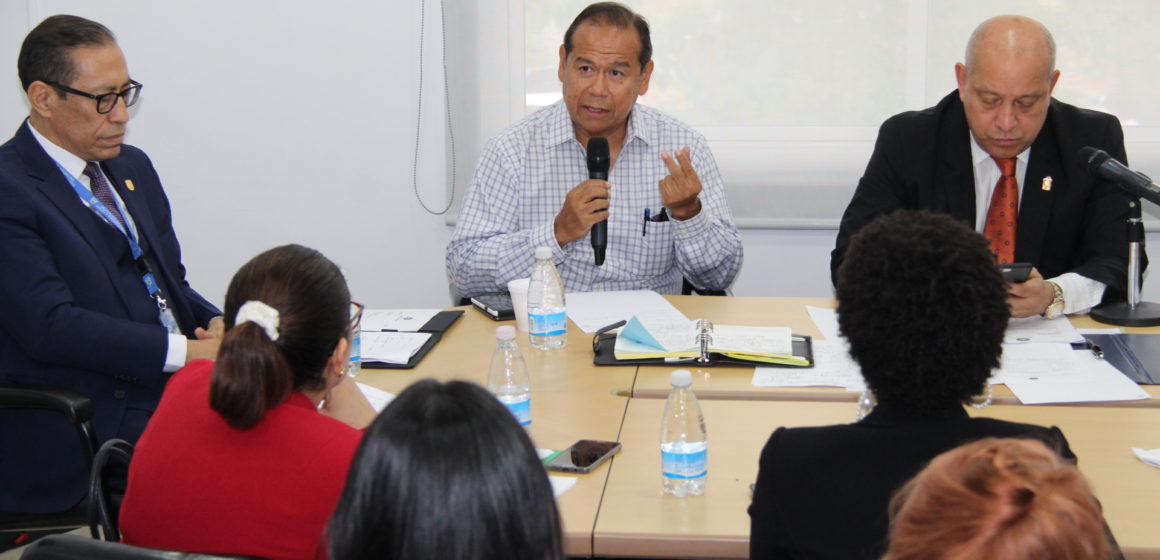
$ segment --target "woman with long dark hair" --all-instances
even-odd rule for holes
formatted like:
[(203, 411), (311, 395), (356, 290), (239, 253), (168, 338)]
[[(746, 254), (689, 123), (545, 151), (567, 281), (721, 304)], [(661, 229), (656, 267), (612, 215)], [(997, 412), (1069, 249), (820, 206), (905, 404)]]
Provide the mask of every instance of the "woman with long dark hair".
[(467, 559), (562, 559), (559, 517), (548, 478), (526, 433), (499, 400), (479, 386), (457, 380), (443, 384), (431, 379), (417, 382), (398, 395), (369, 428), (352, 465), (345, 488), (329, 528), (329, 551), (331, 560), (437, 558), (446, 560)]
[(204, 360), (192, 362), (172, 377), (132, 459), (120, 523), (125, 543), (183, 551), (233, 554), (271, 558), (313, 558), (320, 549), (321, 535), (336, 503), (350, 463), (366, 425), (375, 413), (346, 373), (352, 324), (350, 294), (339, 268), (316, 250), (289, 244), (262, 253), (243, 266), (232, 279), (225, 300), (226, 329), (216, 363)]

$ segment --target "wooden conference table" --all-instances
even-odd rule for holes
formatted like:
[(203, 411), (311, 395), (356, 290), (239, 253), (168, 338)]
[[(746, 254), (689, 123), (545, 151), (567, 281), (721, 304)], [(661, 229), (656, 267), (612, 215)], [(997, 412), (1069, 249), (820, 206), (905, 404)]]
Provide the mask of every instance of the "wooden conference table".
[[(660, 420), (671, 367), (597, 367), (592, 364), (591, 336), (572, 325), (564, 351), (532, 351), (525, 337), (517, 337), (531, 374), (533, 423), (530, 433), (537, 447), (561, 449), (580, 439), (622, 440), (624, 448), (616, 458), (587, 475), (577, 476), (576, 485), (558, 499), (565, 537), (565, 552), (570, 556), (634, 556), (704, 558), (747, 557), (749, 485), (755, 480), (760, 449), (775, 427), (852, 422), (856, 395), (839, 388), (759, 388), (751, 386), (752, 368), (694, 368), (694, 389), (703, 403), (710, 440), (710, 480), (706, 496), (681, 500), (665, 496), (661, 490), (658, 442)], [(1080, 459), (1080, 467), (1094, 482), (1114, 533), (1133, 558), (1152, 550), (1160, 559), (1160, 532), (1149, 531), (1147, 522), (1160, 516), (1160, 473), (1138, 462), (1129, 447), (1160, 448), (1160, 435), (1151, 438), (1149, 427), (1160, 426), (1160, 400), (1139, 401), (1150, 405), (1117, 403), (1101, 406), (1023, 407), (1002, 387), (995, 387), (998, 404), (980, 413), (1010, 420), (1061, 426)], [(396, 394), (418, 379), (465, 380), (485, 385), (497, 324), (469, 307), (415, 370), (364, 370), (358, 381)], [(790, 326), (797, 333), (820, 337), (805, 306), (834, 307), (832, 298), (766, 298), (667, 296), (689, 318), (705, 317), (722, 324)], [(1078, 318), (1077, 326), (1098, 326), (1088, 318)], [(1131, 332), (1159, 332), (1158, 327)]]
[[(591, 337), (573, 325), (569, 326), (568, 342), (564, 350), (547, 352), (531, 349), (525, 333), (516, 338), (528, 366), (533, 392), (531, 437), (538, 448), (563, 449), (580, 439), (617, 441), (636, 372), (636, 366), (614, 367), (598, 367), (592, 364)], [(486, 386), (490, 360), (496, 343), (495, 328), (515, 321), (495, 322), (469, 307), (460, 307), (466, 311), (417, 367), (411, 370), (379, 370), (363, 368), (358, 381), (395, 394), (419, 379), (434, 378), (442, 381), (465, 380)], [(609, 463), (586, 475), (578, 476), (575, 485), (557, 500), (563, 525), (566, 553), (570, 556), (591, 556), (593, 528), (609, 471)]]
[[(829, 298), (786, 298), (669, 296), (670, 301), (690, 319), (707, 318), (715, 323), (751, 326), (789, 326), (796, 334), (810, 335), (816, 339), (823, 337), (810, 317), (806, 307), (834, 308), (837, 302)], [(697, 368), (690, 364), (683, 364), (679, 367), (692, 370), (696, 394), (702, 399), (769, 400), (794, 400), (855, 402), (859, 393), (832, 387), (756, 387), (752, 385), (753, 367), (727, 367)], [(673, 368), (652, 366), (639, 368), (631, 396), (639, 398), (666, 398), (670, 388), (669, 376)], [(1153, 398), (1149, 400), (1082, 403), (1073, 406), (1120, 407), (1160, 407), (1160, 386), (1142, 386)], [(996, 404), (1021, 404), (1005, 385), (993, 386), (994, 400)], [(1076, 328), (1112, 328), (1085, 315), (1069, 317)], [(1131, 333), (1160, 333), (1160, 327), (1126, 328)]]
[[(855, 403), (834, 402), (701, 400), (709, 439), (709, 472), (705, 496), (677, 500), (662, 493), (656, 428), (664, 405), (663, 399), (631, 399), (621, 435), (623, 449), (613, 463), (594, 532), (594, 549), (596, 556), (638, 556), (684, 558), (747, 558), (750, 526), (746, 508), (750, 502), (749, 485), (756, 480), (760, 451), (772, 431), (780, 426), (802, 426), (847, 423), (854, 421)], [(1160, 471), (1137, 460), (1130, 447), (1160, 448), (1160, 408), (1111, 408), (997, 405), (970, 414), (1061, 427), (1077, 457), (1080, 470), (1089, 478), (1104, 508), (1105, 518), (1128, 558), (1160, 558), (1160, 533), (1154, 523), (1160, 514)]]

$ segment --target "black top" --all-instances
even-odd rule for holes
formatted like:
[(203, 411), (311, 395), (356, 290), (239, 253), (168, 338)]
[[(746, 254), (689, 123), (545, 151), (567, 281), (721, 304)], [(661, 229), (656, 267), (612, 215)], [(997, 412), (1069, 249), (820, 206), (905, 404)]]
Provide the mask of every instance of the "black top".
[(986, 437), (1026, 437), (1040, 439), (1067, 459), (1076, 460), (1061, 431), (1057, 427), (1048, 428), (987, 418), (970, 418), (958, 404), (936, 417), (919, 416), (880, 404), (862, 421), (852, 424), (817, 427), (777, 428), (762, 451), (759, 474), (749, 512), (751, 519), (750, 558), (784, 558), (839, 559), (878, 558), (885, 552), (888, 533), (888, 503), (894, 492), (923, 468), (934, 457), (961, 444)]

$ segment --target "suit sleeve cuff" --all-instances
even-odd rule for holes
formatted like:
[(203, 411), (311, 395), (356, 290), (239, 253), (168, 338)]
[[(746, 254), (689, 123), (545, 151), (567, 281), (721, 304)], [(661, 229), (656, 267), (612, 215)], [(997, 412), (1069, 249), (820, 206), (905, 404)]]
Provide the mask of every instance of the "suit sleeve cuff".
[(187, 354), (187, 340), (183, 335), (177, 334), (168, 334), (168, 345), (165, 364), (163, 370), (166, 373), (170, 373), (175, 372), (185, 365)]

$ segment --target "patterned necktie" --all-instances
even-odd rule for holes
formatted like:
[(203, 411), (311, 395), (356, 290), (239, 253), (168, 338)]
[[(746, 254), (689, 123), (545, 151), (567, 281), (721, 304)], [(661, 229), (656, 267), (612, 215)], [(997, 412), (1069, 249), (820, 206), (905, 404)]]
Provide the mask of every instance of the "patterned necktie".
[(96, 162), (88, 162), (83, 173), (90, 178), (90, 186), (93, 193), (105, 206), (127, 231), (125, 220), (120, 212), (110, 188), (104, 176), (101, 172)]
[(1001, 175), (993, 192), (984, 227), (984, 235), (990, 242), (992, 252), (999, 263), (1014, 263), (1016, 231), (1016, 222), (1018, 211), (1018, 185), (1015, 176), (1016, 158), (993, 158), (1001, 169)]

